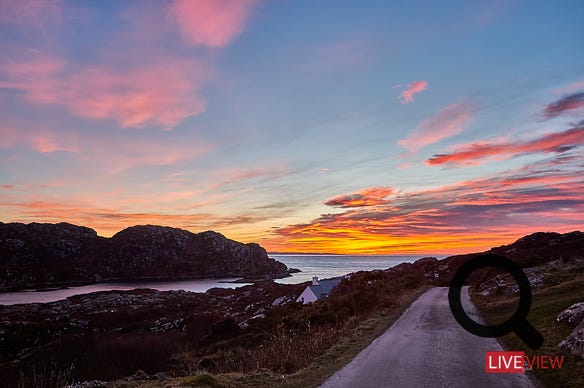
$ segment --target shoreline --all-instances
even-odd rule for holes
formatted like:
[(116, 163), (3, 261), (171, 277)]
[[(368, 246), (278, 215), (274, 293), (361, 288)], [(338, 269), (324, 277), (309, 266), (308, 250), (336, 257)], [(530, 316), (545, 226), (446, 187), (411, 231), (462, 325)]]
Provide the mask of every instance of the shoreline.
[[(274, 275), (270, 275), (270, 279), (265, 279), (265, 277), (247, 277), (240, 275), (232, 275), (228, 274), (220, 277), (187, 277), (183, 278), (161, 277), (157, 277), (121, 278), (113, 278), (97, 281), (79, 281), (52, 283), (36, 286), (32, 285), (28, 285), (24, 287), (8, 287), (0, 289), (0, 294), (16, 292), (48, 292), (68, 289), (76, 287), (116, 283), (126, 283), (130, 284), (135, 283), (160, 282), (170, 282), (191, 281), (206, 280), (217, 281), (217, 283), (253, 283), (285, 278), (290, 277), (292, 273), (302, 272), (298, 270), (295, 272), (289, 272), (285, 274)], [(232, 281), (220, 281), (218, 280), (232, 278), (237, 279)]]

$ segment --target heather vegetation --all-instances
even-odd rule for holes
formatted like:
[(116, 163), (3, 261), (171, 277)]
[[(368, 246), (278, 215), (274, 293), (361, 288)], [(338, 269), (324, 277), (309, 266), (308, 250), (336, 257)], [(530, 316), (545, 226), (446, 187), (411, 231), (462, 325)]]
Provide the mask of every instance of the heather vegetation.
[(311, 361), (333, 345), (341, 337), (346, 336), (373, 313), (383, 310), (389, 310), (399, 305), (399, 294), (420, 288), (426, 283), (421, 274), (409, 265), (394, 271), (363, 272), (354, 275), (349, 279), (342, 281), (329, 298), (314, 304), (304, 305), (294, 304), (271, 310), (264, 321), (252, 330), (261, 329), (264, 334), (254, 346), (238, 345), (221, 350), (210, 358), (204, 358), (201, 365), (205, 370), (218, 373), (235, 372), (246, 373), (264, 368), (277, 373), (291, 374), (308, 365)]
[[(535, 374), (539, 380), (547, 386), (554, 387), (584, 387), (584, 360), (568, 353), (559, 348), (558, 344), (572, 332), (573, 328), (566, 324), (557, 321), (558, 314), (575, 303), (584, 301), (584, 261), (571, 258), (566, 258), (548, 264), (530, 268), (526, 272), (532, 277), (533, 297), (532, 307), (527, 317), (528, 321), (542, 334), (545, 340), (543, 346), (537, 350), (531, 350), (513, 333), (503, 336), (500, 340), (505, 348), (524, 351), (527, 356), (543, 355), (547, 356), (551, 355), (564, 356), (564, 362), (561, 369), (534, 369), (530, 372)], [(480, 282), (471, 287), (471, 295), (474, 303), (483, 314), (489, 324), (498, 324), (509, 318), (514, 312), (519, 301), (518, 295), (510, 290), (514, 287), (511, 280), (502, 277), (498, 285), (489, 289), (482, 288)]]
[[(0, 373), (6, 386), (55, 387), (76, 382), (98, 380), (113, 386), (232, 386), (316, 386), (345, 364), (391, 325), (415, 298), (430, 286), (447, 285), (455, 269), (472, 254), (445, 259), (423, 258), (412, 264), (401, 264), (390, 269), (355, 273), (344, 278), (326, 299), (305, 306), (294, 300), (308, 284), (288, 285), (265, 281), (236, 289), (213, 289), (204, 294), (179, 291), (160, 292), (152, 290), (112, 291), (75, 296), (63, 301), (41, 304), (0, 306)], [(522, 239), (510, 246), (495, 248), (491, 252), (510, 252), (514, 260), (524, 267), (533, 262), (540, 265), (525, 270), (534, 286), (534, 305), (529, 318), (546, 337), (545, 352), (561, 352), (556, 344), (570, 332), (568, 328), (554, 322), (555, 316), (572, 303), (582, 300), (582, 235), (545, 234)], [(502, 275), (486, 271), (478, 272), (468, 279), (477, 287), (473, 294), (476, 303), (490, 320), (504, 319), (514, 305), (512, 285), (502, 287)], [(572, 371), (582, 370), (582, 361), (569, 359), (566, 368), (550, 378), (570, 382)], [(520, 348), (521, 344), (512, 335), (502, 339), (511, 349)]]
[(37, 305), (36, 309), (22, 305), (0, 307), (0, 311), (6, 323), (6, 340), (2, 344), (2, 364), (0, 368), (7, 381), (26, 386), (45, 386), (53, 383), (36, 384), (35, 381), (55, 381), (48, 373), (59, 373), (59, 382), (66, 378), (72, 381), (117, 379), (134, 375), (138, 378), (190, 375), (203, 372), (218, 373), (250, 373), (261, 369), (280, 374), (291, 374), (305, 367), (373, 314), (401, 306), (399, 295), (423, 287), (427, 282), (415, 265), (405, 264), (390, 270), (357, 273), (342, 281), (329, 298), (313, 304), (303, 305), (293, 301), (305, 285), (284, 285), (266, 282), (233, 290), (216, 289), (204, 294), (181, 292), (158, 292), (150, 290), (101, 292), (95, 295), (72, 297), (68, 301)]

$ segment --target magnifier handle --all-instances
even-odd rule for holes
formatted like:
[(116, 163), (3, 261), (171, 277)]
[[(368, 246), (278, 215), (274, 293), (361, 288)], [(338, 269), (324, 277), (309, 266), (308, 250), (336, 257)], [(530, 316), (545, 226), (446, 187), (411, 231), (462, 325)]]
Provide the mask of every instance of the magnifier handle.
[(519, 322), (514, 329), (515, 334), (526, 344), (533, 350), (539, 349), (543, 345), (544, 339), (540, 332), (531, 325), (528, 321), (524, 319)]

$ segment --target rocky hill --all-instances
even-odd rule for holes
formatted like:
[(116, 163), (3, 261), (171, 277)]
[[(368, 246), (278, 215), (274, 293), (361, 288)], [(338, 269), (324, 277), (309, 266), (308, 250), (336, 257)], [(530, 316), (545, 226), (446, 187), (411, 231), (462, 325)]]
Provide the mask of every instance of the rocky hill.
[(180, 229), (150, 225), (129, 227), (110, 238), (99, 237), (95, 231), (89, 228), (64, 223), (54, 224), (0, 223), (0, 290), (47, 287), (90, 283), (112, 280), (167, 279), (173, 280), (222, 277), (263, 278), (267, 276), (276, 278), (288, 276), (288, 269), (284, 264), (268, 257), (266, 251), (257, 244), (245, 244), (230, 240), (218, 233), (210, 231), (196, 234)]
[[(442, 260), (435, 260), (430, 266), (434, 273), (438, 273), (439, 284), (447, 287), (456, 269), (460, 267), (466, 261), (474, 257), (485, 254), (495, 254), (504, 256), (509, 258), (518, 264), (521, 268), (528, 268), (551, 262), (556, 260), (569, 261), (584, 259), (584, 232), (576, 231), (562, 234), (555, 232), (537, 232), (523, 237), (510, 244), (496, 247), (484, 252), (451, 256)], [(475, 272), (468, 278), (471, 282), (485, 276), (481, 270)], [(426, 262), (426, 266), (430, 265)]]

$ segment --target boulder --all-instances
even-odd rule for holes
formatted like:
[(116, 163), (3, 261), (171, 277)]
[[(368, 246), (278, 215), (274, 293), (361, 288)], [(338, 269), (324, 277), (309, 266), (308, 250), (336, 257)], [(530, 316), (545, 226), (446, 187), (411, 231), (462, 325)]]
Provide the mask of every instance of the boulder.
[(556, 321), (562, 323), (566, 323), (571, 326), (574, 327), (581, 323), (584, 318), (584, 302), (579, 302), (581, 303), (576, 303), (572, 305), (563, 311), (557, 316)]
[(575, 356), (579, 358), (584, 359), (584, 320), (582, 320), (579, 325), (575, 328), (571, 334), (562, 341), (558, 345), (562, 350)]

